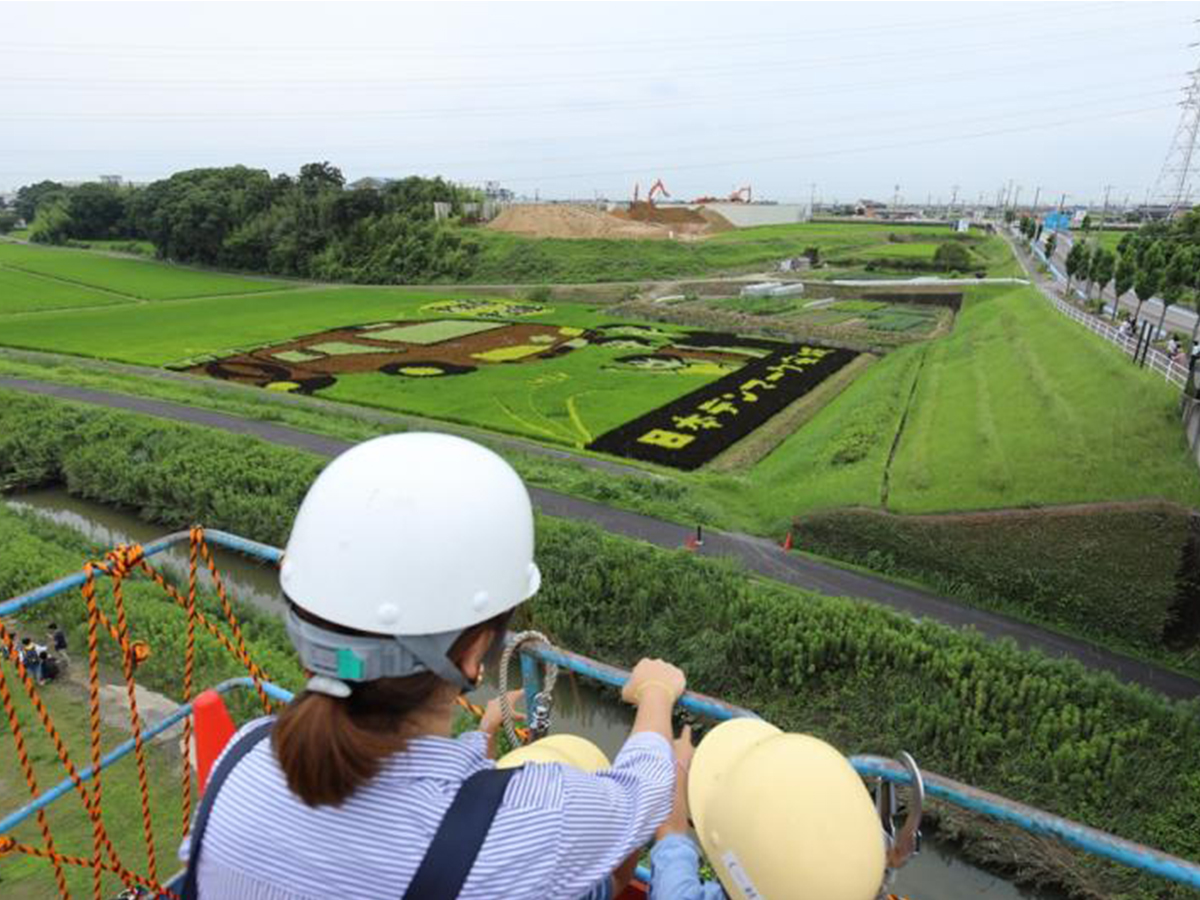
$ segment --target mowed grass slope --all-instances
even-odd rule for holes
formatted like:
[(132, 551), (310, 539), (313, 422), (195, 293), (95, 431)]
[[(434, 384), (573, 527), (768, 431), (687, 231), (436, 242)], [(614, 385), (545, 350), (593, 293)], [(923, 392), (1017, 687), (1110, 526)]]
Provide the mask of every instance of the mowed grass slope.
[[(477, 283), (574, 282), (633, 281), (716, 274), (722, 271), (748, 271), (773, 267), (779, 260), (803, 254), (808, 247), (818, 247), (824, 257), (844, 258), (867, 252), (883, 256), (931, 257), (939, 241), (953, 235), (949, 227), (815, 222), (755, 227), (724, 232), (696, 241), (631, 240), (530, 238), (478, 228), (471, 231), (481, 245), (481, 254), (471, 280)], [(1014, 274), (1008, 265), (1012, 255), (998, 237), (990, 236), (972, 244), (992, 274)], [(912, 244), (890, 242), (890, 234), (918, 238), (919, 242)], [(918, 246), (920, 250), (898, 249)]]
[[(102, 289), (125, 295), (131, 299), (158, 300), (217, 295), (240, 294), (278, 290), (288, 287), (288, 283), (177, 267), (165, 263), (106, 255), (90, 251), (33, 246), (0, 241), (0, 266), (55, 278), (63, 281)], [(0, 313), (8, 312), (5, 293), (0, 293)]]
[(1192, 505), (1200, 504), (1200, 476), (1188, 452), (1176, 410), (1177, 392), (1155, 375), (1135, 368), (1121, 353), (1054, 311), (1033, 289), (991, 290), (968, 300), (953, 335), (930, 345), (892, 468), (891, 505), (898, 512), (926, 512), (1109, 499), (1166, 498)]

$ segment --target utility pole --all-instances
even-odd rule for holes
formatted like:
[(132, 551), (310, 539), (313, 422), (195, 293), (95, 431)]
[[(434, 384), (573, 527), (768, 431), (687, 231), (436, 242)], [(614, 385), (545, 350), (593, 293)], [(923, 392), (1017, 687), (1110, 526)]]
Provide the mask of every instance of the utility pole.
[(1058, 212), (1061, 213), (1064, 211), (1065, 201), (1068, 195), (1065, 191), (1061, 196), (1058, 205)]
[(1037, 214), (1038, 204), (1040, 198), (1041, 186), (1039, 185), (1036, 189), (1032, 209), (1032, 214), (1035, 218)]
[(1110, 184), (1105, 186), (1104, 193), (1104, 198), (1100, 226), (1102, 229), (1106, 219), (1109, 206), (1109, 198), (1113, 185)]
[(1022, 187), (1021, 185), (1017, 185), (1015, 189), (1015, 193), (1013, 194), (1012, 207), (1015, 214), (1017, 208)]
[(961, 187), (957, 184), (952, 185), (952, 195), (950, 203), (948, 218), (950, 218), (956, 205), (958, 192)]
[(894, 187), (894, 191), (893, 202), (892, 207), (893, 211), (897, 210), (900, 204), (900, 185), (896, 184)]
[(816, 210), (815, 194), (816, 182), (810, 182), (810, 209), (809, 213), (810, 217), (815, 214)]

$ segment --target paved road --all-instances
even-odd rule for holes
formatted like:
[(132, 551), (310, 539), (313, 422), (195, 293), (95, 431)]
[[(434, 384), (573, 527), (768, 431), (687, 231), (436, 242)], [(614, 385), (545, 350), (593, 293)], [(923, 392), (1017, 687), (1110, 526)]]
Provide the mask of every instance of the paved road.
[[(1197, 314), (1191, 310), (1177, 305), (1168, 307), (1163, 329), (1177, 331), (1189, 336), (1197, 320)], [(1065, 284), (1065, 274), (1066, 258), (1074, 239), (1072, 235), (1066, 232), (1059, 232), (1054, 255), (1054, 272), (1057, 279)], [(1139, 317), (1156, 324), (1162, 312), (1161, 300), (1152, 297), (1142, 305)], [(1121, 309), (1133, 313), (1137, 308), (1137, 298), (1131, 290), (1122, 297), (1120, 305)], [(1115, 298), (1115, 289), (1110, 286), (1103, 293), (1104, 300), (1111, 306)]]
[[(1200, 681), (1014, 619), (959, 604), (952, 600), (866, 574), (850, 571), (784, 551), (770, 540), (738, 533), (707, 531), (701, 555), (733, 558), (741, 562), (747, 570), (765, 578), (828, 595), (850, 597), (884, 604), (915, 617), (927, 617), (956, 627), (971, 626), (990, 638), (1013, 638), (1020, 646), (1079, 660), (1091, 668), (1112, 673), (1123, 681), (1143, 685), (1174, 698), (1200, 697)], [(161, 418), (204, 425), (331, 457), (349, 448), (351, 443), (286, 427), (161, 401), (32, 380), (0, 377), (0, 387), (137, 412)], [(592, 523), (607, 531), (669, 548), (681, 547), (692, 532), (692, 528), (535, 487), (529, 490), (537, 509), (548, 515)]]

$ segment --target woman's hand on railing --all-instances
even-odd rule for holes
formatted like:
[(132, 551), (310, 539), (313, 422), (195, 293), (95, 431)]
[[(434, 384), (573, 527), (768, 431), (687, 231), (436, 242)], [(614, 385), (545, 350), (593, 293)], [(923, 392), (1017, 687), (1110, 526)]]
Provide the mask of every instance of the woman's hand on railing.
[(633, 669), (629, 679), (622, 689), (622, 700), (635, 705), (640, 705), (645, 695), (651, 692), (665, 696), (672, 706), (686, 690), (686, 676), (679, 668), (663, 660), (644, 658)]

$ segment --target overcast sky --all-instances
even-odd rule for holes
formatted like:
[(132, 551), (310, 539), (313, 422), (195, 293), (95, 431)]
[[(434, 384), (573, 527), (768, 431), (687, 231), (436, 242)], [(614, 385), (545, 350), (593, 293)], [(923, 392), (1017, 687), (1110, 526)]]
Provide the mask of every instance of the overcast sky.
[(1042, 198), (1098, 199), (1111, 184), (1113, 201), (1140, 200), (1155, 181), (1179, 119), (1178, 101), (1200, 51), (1192, 47), (1200, 4), (1188, 3), (512, 3), (0, 3), (0, 124), (0, 189), (46, 178), (72, 181), (110, 172), (143, 182), (191, 167), (237, 164), (291, 172), (307, 161), (330, 160), (349, 176), (441, 175), (471, 184), (496, 179), (520, 195), (624, 198), (660, 176), (677, 198), (726, 193), (747, 183), (769, 199), (892, 199), (897, 184), (904, 200), (949, 199), (954, 184), (972, 201), (1012, 178), (1027, 202), (1040, 184)]

